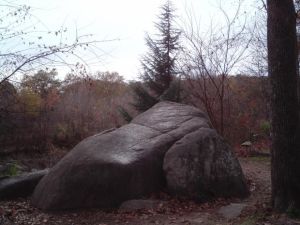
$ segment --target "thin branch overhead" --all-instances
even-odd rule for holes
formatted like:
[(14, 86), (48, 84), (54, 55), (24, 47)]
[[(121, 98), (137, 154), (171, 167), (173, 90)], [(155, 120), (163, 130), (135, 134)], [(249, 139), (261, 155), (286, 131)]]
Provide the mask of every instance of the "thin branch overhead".
[(84, 52), (87, 51), (92, 52), (94, 59), (98, 57), (98, 62), (100, 62), (103, 52), (98, 51), (100, 50), (99, 44), (107, 42), (112, 42), (120, 39), (94, 40), (91, 34), (80, 35), (76, 27), (75, 37), (71, 38), (67, 28), (62, 25), (56, 30), (47, 30), (47, 26), (30, 12), (31, 8), (29, 6), (13, 4), (6, 2), (0, 5), (0, 10), (3, 16), (0, 19), (0, 27), (1, 31), (0, 36), (0, 84), (14, 76), (25, 71), (38, 68), (47, 65), (54, 66), (58, 64), (64, 64), (68, 66), (72, 65), (76, 65), (77, 62), (88, 65), (89, 63), (84, 56)]

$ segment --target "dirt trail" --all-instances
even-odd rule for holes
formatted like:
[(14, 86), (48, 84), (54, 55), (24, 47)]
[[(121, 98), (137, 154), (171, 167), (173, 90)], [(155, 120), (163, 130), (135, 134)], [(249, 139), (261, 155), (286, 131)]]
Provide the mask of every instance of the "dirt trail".
[[(187, 201), (181, 201), (167, 197), (167, 204), (162, 208), (155, 210), (148, 210), (125, 213), (114, 211), (105, 212), (98, 209), (84, 210), (71, 212), (57, 213), (45, 213), (33, 208), (29, 204), (29, 200), (23, 199), (16, 201), (10, 201), (0, 202), (0, 225), (20, 224), (25, 225), (29, 224), (34, 225), (55, 225), (59, 224), (68, 225), (105, 225), (128, 224), (139, 225), (162, 224), (211, 225), (238, 225), (236, 224), (247, 225), (262, 224), (267, 225), (271, 224), (280, 225), (289, 225), (300, 224), (300, 221), (291, 220), (281, 215), (272, 214), (270, 208), (270, 162), (269, 158), (241, 158), (240, 162), (244, 172), (250, 184), (251, 194), (249, 198), (242, 200), (238, 199), (222, 200), (218, 200), (212, 203), (198, 204)], [(231, 203), (239, 203), (246, 204), (241, 214), (237, 217), (228, 220), (218, 213), (220, 208)]]

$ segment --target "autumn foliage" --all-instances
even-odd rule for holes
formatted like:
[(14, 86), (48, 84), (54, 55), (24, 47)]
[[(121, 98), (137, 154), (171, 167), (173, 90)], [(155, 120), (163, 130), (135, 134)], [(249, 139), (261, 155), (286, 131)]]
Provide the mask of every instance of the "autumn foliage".
[(0, 110), (1, 121), (0, 128), (0, 140), (2, 148), (2, 153), (6, 152), (25, 151), (45, 151), (54, 146), (63, 147), (68, 147), (72, 146), (84, 138), (88, 136), (109, 128), (122, 125), (124, 122), (120, 116), (117, 109), (129, 100), (128, 86), (117, 73), (98, 73), (92, 76), (80, 77), (73, 74), (69, 74), (64, 81), (58, 80), (56, 70), (49, 71), (39, 71), (35, 74), (31, 76), (25, 76), (19, 85), (14, 85), (8, 82), (1, 83), (0, 101), (2, 106)]
[[(69, 73), (63, 81), (58, 79), (56, 70), (42, 71), (42, 70), (30, 76), (25, 76), (18, 85), (7, 82), (1, 84), (0, 100), (1, 104), (0, 114), (1, 118), (0, 131), (1, 153), (20, 151), (33, 152), (37, 151), (43, 152), (55, 147), (61, 148), (65, 147), (70, 148), (86, 137), (113, 127), (118, 127), (126, 123), (119, 111), (120, 107), (130, 108), (130, 102), (132, 101), (131, 84), (126, 83), (118, 73), (102, 72), (87, 76), (79, 76)], [(226, 118), (224, 122), (224, 137), (233, 145), (239, 145), (243, 142), (258, 136), (267, 138), (269, 133), (268, 83), (266, 77), (244, 76), (231, 76), (227, 81), (229, 87), (225, 97), (226, 101)], [(198, 88), (189, 81), (183, 81), (185, 89), (185, 102), (201, 109), (207, 113), (205, 105), (197, 96)], [(211, 105), (210, 119), (215, 118), (214, 127), (218, 130), (219, 126), (218, 122), (219, 110), (218, 106), (213, 100), (213, 91), (208, 85), (208, 92), (211, 97), (205, 103)], [(131, 114), (138, 114), (132, 110)]]

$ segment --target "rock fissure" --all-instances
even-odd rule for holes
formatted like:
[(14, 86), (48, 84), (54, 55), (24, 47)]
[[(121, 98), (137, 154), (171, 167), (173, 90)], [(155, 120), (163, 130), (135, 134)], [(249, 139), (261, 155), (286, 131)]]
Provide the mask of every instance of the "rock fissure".
[[(154, 130), (152, 131), (156, 131), (160, 133), (160, 135), (164, 134), (168, 134), (168, 131), (164, 132), (154, 128), (155, 127), (148, 126), (144, 124), (136, 123), (138, 122), (133, 122), (133, 124), (134, 124), (148, 128)], [(159, 136), (158, 134), (157, 136)]]

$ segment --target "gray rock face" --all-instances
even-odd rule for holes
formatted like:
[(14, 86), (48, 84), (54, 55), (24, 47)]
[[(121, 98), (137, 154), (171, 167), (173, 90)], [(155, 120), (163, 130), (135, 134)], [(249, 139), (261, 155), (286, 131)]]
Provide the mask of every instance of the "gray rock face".
[(9, 177), (1, 179), (0, 182), (0, 200), (7, 199), (11, 199), (19, 197), (25, 197), (30, 195), (34, 190), (34, 189), (42, 177), (48, 173), (48, 169), (38, 171), (25, 174), (13, 177)]
[(226, 206), (221, 207), (218, 211), (218, 213), (224, 217), (224, 218), (228, 219), (232, 219), (238, 217), (242, 212), (242, 210), (248, 205), (241, 203), (232, 203)]
[(149, 110), (138, 116), (129, 124), (114, 130), (110, 130), (88, 138), (82, 141), (59, 162), (52, 168), (48, 175), (43, 178), (35, 189), (32, 199), (32, 203), (39, 208), (49, 210), (69, 209), (73, 208), (94, 207), (108, 208), (117, 206), (129, 199), (136, 199), (158, 190), (166, 184), (163, 169), (163, 160), (166, 152), (178, 141), (188, 134), (192, 133), (202, 128), (210, 128), (210, 122), (202, 112), (195, 108), (190, 106), (168, 102), (160, 102)]
[(239, 163), (233, 154), (228, 144), (217, 134), (215, 130), (208, 128), (201, 128), (188, 134), (174, 144), (165, 155), (163, 168), (164, 168), (168, 189), (174, 194), (188, 197), (202, 201), (205, 201), (215, 197), (245, 197), (248, 195), (248, 191), (244, 177)]

